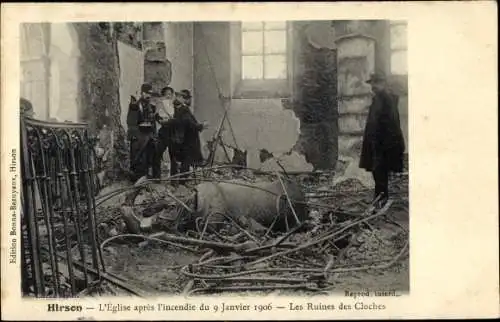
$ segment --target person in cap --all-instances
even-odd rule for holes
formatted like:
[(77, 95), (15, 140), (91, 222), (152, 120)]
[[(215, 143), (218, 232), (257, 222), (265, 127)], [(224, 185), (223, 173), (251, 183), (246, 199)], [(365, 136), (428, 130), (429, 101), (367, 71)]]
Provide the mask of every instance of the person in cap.
[[(170, 174), (175, 175), (188, 172), (191, 166), (200, 165), (203, 161), (199, 133), (206, 127), (206, 123), (199, 123), (191, 112), (190, 107), (192, 97), (189, 90), (185, 89), (175, 94), (174, 107), (174, 114), (172, 119), (167, 122), (168, 134), (168, 146), (170, 161)], [(178, 169), (178, 163), (182, 165)], [(184, 175), (180, 177), (186, 177)]]
[(367, 83), (371, 85), (373, 94), (363, 138), (362, 148), (359, 167), (364, 169), (372, 173), (375, 183), (375, 199), (379, 196), (379, 202), (375, 205), (380, 209), (387, 201), (389, 197), (389, 172), (402, 172), (403, 168), (403, 157), (405, 149), (405, 143), (401, 128), (398, 107), (399, 98), (387, 89), (386, 79), (383, 73), (378, 72), (371, 75)]
[(190, 91), (186, 89), (184, 89), (179, 92), (177, 92), (175, 93), (175, 97), (178, 103), (180, 102), (181, 103), (186, 106), (190, 107), (192, 98)]
[(141, 94), (138, 100), (132, 95), (127, 116), (127, 132), (130, 143), (130, 170), (133, 176), (132, 180), (135, 181), (140, 178), (149, 175), (149, 169), (152, 168), (152, 174), (153, 178), (160, 178), (161, 174), (160, 159), (156, 155), (157, 128), (156, 124), (160, 119), (155, 106), (150, 102), (153, 95), (153, 90), (152, 85), (146, 83), (141, 86)]

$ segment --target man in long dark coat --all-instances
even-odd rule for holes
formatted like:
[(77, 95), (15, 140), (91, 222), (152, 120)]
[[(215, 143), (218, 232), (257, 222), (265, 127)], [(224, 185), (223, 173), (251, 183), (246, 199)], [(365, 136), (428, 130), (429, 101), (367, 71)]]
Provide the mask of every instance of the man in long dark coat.
[[(170, 167), (170, 175), (176, 175), (180, 173), (185, 173), (189, 171), (191, 166), (200, 165), (203, 161), (199, 133), (204, 129), (206, 125), (198, 122), (192, 113), (189, 107), (191, 99), (191, 95), (188, 89), (176, 93), (176, 98), (174, 102), (174, 113), (173, 118), (163, 123), (162, 128), (165, 128), (159, 154), (168, 147), (171, 164)], [(179, 170), (178, 163), (182, 163)]]
[(375, 183), (375, 198), (381, 196), (378, 206), (383, 206), (389, 197), (388, 181), (390, 172), (402, 172), (403, 168), (403, 157), (405, 149), (405, 144), (404, 139), (400, 125), (400, 121), (398, 109), (398, 97), (387, 90), (385, 76), (381, 73), (371, 74), (371, 78), (366, 82), (372, 85), (373, 97), (365, 129), (359, 167), (372, 172)]
[(152, 174), (153, 178), (160, 178), (161, 172), (159, 159), (156, 155), (157, 128), (156, 123), (159, 117), (155, 107), (150, 101), (153, 94), (152, 85), (144, 83), (141, 87), (141, 96), (138, 101), (132, 96), (127, 117), (128, 137), (130, 141), (130, 168), (134, 181), (144, 176), (148, 176), (150, 167), (152, 170)]

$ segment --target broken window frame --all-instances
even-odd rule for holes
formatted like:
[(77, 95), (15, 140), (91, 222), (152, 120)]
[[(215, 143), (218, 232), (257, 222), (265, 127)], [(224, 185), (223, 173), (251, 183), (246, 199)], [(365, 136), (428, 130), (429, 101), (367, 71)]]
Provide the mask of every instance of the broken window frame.
[[(282, 79), (244, 79), (242, 74), (243, 68), (242, 59), (243, 55), (242, 46), (242, 36), (243, 30), (241, 22), (231, 22), (230, 35), (231, 33), (231, 82), (233, 94), (233, 98), (289, 98), (291, 95), (293, 72), (292, 68), (293, 64), (292, 30), (290, 22), (286, 22), (286, 29), (280, 28), (278, 30), (286, 30), (286, 53), (282, 53), (286, 55), (286, 77)], [(261, 30), (264, 32), (264, 26)], [(264, 52), (262, 56), (265, 57)]]

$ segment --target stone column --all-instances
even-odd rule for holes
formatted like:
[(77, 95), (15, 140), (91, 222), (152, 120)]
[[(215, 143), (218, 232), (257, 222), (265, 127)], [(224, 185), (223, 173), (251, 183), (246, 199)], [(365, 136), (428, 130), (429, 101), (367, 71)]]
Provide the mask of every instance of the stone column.
[(166, 47), (164, 34), (163, 23), (159, 22), (149, 22), (143, 24), (143, 50), (145, 54), (144, 69), (144, 81), (153, 85), (153, 90), (158, 93), (160, 92), (162, 88), (170, 84), (171, 78), (171, 64), (166, 57)]
[(369, 75), (375, 71), (375, 40), (368, 36), (361, 34), (351, 34), (337, 39), (338, 53), (338, 78), (339, 108), (339, 154), (342, 156), (352, 157), (358, 160), (361, 150), (361, 143), (369, 107), (371, 101), (370, 86), (364, 82), (369, 78)]
[(128, 170), (128, 148), (125, 141), (125, 131), (121, 124), (121, 109), (119, 91), (120, 82), (118, 54), (116, 34), (110, 23), (75, 23), (74, 26), (78, 40), (80, 52), (79, 77), (79, 103), (82, 108), (82, 121), (87, 122), (93, 135), (106, 133), (100, 142), (105, 151), (111, 151), (106, 163), (98, 166), (105, 172), (106, 177), (113, 180), (124, 176)]

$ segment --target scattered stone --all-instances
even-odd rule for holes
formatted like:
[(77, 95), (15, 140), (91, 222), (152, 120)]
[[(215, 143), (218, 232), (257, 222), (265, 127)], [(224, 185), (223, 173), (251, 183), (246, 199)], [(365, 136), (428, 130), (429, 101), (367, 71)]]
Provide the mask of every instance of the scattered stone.
[(140, 230), (144, 232), (150, 232), (152, 229), (153, 225), (156, 221), (158, 215), (155, 215), (150, 217), (144, 218), (140, 221)]
[(149, 244), (149, 240), (144, 240), (146, 241), (143, 241), (138, 244), (139, 248), (144, 248), (148, 246)]
[(348, 164), (343, 173), (339, 173), (339, 176), (333, 179), (333, 185), (335, 186), (344, 181), (350, 179), (356, 179), (366, 188), (374, 188), (374, 182), (371, 173), (359, 167), (359, 158), (353, 158), (345, 156), (342, 161)]
[(394, 239), (394, 236), (400, 237), (402, 232), (396, 232), (389, 229), (372, 229), (374, 230), (363, 229), (351, 239), (351, 246), (346, 253), (346, 260), (367, 261), (377, 259), (389, 259), (396, 255), (402, 246), (398, 244)]

